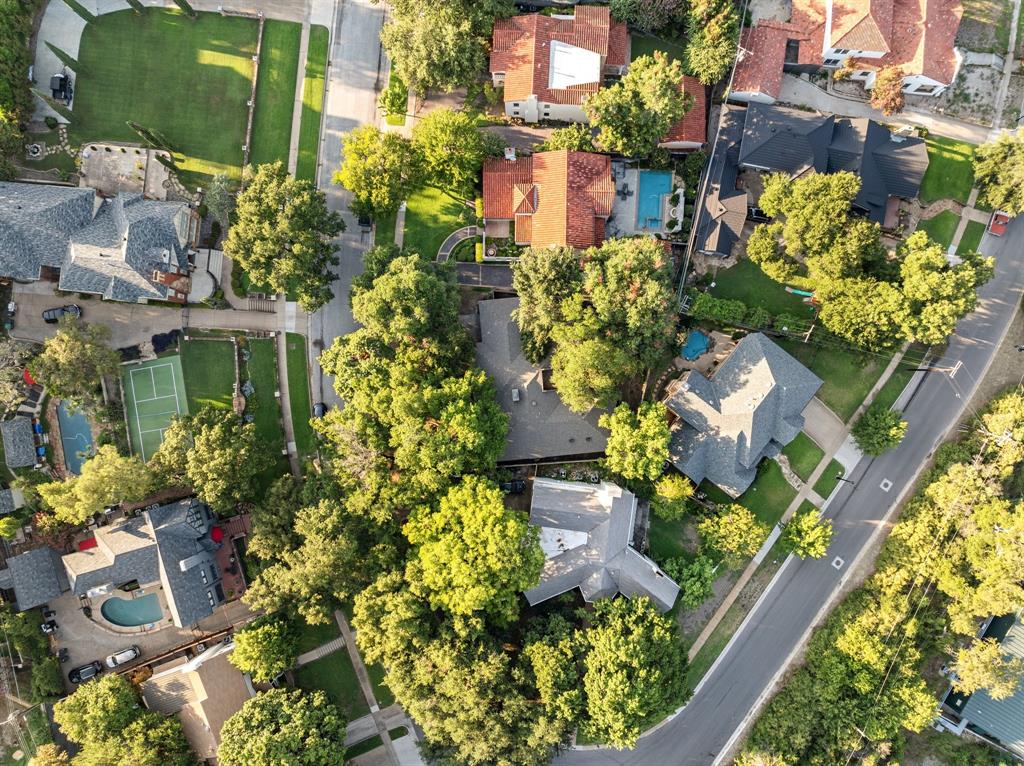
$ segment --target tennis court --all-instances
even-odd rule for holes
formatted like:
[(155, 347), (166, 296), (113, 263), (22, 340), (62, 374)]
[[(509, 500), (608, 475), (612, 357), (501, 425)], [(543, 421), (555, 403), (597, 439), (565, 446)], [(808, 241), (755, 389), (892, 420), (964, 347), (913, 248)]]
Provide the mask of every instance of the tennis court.
[(188, 413), (180, 356), (172, 355), (127, 368), (122, 377), (125, 395), (125, 412), (129, 425), (133, 453), (148, 461), (157, 450), (162, 442), (164, 432), (174, 416)]

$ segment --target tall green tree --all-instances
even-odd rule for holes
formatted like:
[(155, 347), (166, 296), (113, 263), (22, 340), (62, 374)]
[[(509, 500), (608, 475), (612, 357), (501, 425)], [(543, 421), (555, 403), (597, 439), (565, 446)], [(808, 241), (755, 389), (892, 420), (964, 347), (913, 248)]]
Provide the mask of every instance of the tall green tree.
[(694, 486), (689, 480), (678, 473), (671, 470), (655, 483), (655, 495), (651, 501), (652, 512), (658, 517), (667, 521), (679, 520), (686, 514), (687, 502), (694, 492)]
[(690, 0), (687, 22), (687, 45), (685, 53), (687, 70), (705, 85), (717, 83), (727, 76), (736, 58), (739, 33), (739, 15), (736, 5), (730, 0)]
[(835, 173), (814, 173), (791, 179), (783, 174), (770, 174), (765, 178), (764, 189), (759, 204), (767, 215), (781, 219), (784, 223), (780, 233), (786, 253), (795, 258), (808, 259), (823, 255), (844, 236), (850, 215), (850, 206), (860, 189), (860, 177), (850, 172), (843, 171)]
[(433, 606), (445, 609), (457, 616), (469, 617), (484, 614), (504, 624), (514, 621), (519, 613), (519, 593), (537, 584), (545, 556), (540, 547), (538, 528), (530, 525), (524, 513), (505, 509), (503, 493), (493, 482), (468, 475), (442, 498), (437, 509), (425, 507), (416, 510), (404, 527), (404, 533), (416, 549), (406, 577), (416, 588), (421, 586)]
[(68, 766), (69, 762), (67, 754), (55, 744), (51, 743), (47, 743), (39, 746), (29, 762), (29, 766)]
[(89, 742), (74, 759), (74, 766), (198, 766), (199, 762), (186, 740), (182, 723), (176, 716), (169, 716), (153, 711), (139, 710), (138, 716), (115, 738), (100, 743)]
[(117, 352), (108, 346), (111, 331), (104, 325), (86, 324), (66, 315), (61, 320), (56, 334), (44, 341), (42, 352), (30, 362), (29, 367), (32, 376), (43, 385), (53, 397), (70, 401), (76, 406), (92, 405), (98, 403), (101, 376), (116, 374), (120, 366), (120, 358)]
[(1015, 693), (1024, 674), (1024, 660), (1007, 655), (998, 642), (993, 638), (976, 640), (966, 647), (957, 650), (953, 669), (955, 673), (953, 684), (955, 690), (960, 694), (969, 695), (984, 689), (992, 699), (999, 700), (1010, 698)]
[(343, 163), (333, 177), (333, 182), (343, 186), (354, 195), (350, 206), (355, 213), (375, 216), (383, 216), (395, 212), (402, 202), (423, 183), (423, 171), (421, 159), (410, 141), (397, 133), (383, 132), (373, 125), (363, 125), (342, 136)]
[(243, 172), (243, 190), (238, 194), (234, 214), (223, 249), (249, 276), (254, 283), (269, 285), (276, 293), (294, 293), (305, 311), (312, 312), (329, 302), (333, 296), (329, 284), (336, 278), (330, 267), (338, 265), (337, 248), (331, 241), (346, 229), (339, 213), (328, 210), (325, 196), (309, 180), (299, 180), (289, 175), (283, 163), (278, 162), (245, 168)]
[(670, 129), (692, 106), (692, 99), (681, 88), (683, 72), (680, 61), (670, 61), (664, 53), (656, 51), (653, 56), (641, 56), (632, 62), (629, 69), (619, 82), (609, 87), (602, 88), (585, 100), (584, 108), (591, 123), (598, 131), (597, 141), (605, 150), (639, 158), (650, 155)]
[(483, 131), (477, 126), (476, 117), (468, 112), (442, 108), (429, 113), (415, 124), (412, 134), (412, 146), (422, 160), (426, 183), (445, 191), (466, 197), (470, 195), (477, 182), (485, 159), (502, 155), (503, 143), (497, 135)]
[(995, 140), (977, 147), (974, 152), (973, 165), (975, 182), (979, 189), (979, 199), (989, 207), (1005, 211), (1012, 215), (1017, 215), (1024, 211), (1024, 135), (1014, 132), (1002, 132)]
[(863, 453), (873, 456), (878, 456), (895, 447), (902, 441), (906, 433), (907, 425), (899, 412), (887, 408), (883, 405), (876, 403), (869, 406), (854, 424), (851, 432), (859, 448)]
[(697, 525), (703, 546), (724, 557), (746, 558), (754, 555), (768, 536), (769, 531), (748, 508), (737, 504), (729, 504), (719, 509), (717, 514), (704, 517)]
[(343, 760), (345, 750), (346, 720), (342, 713), (321, 690), (308, 693), (299, 690), (274, 689), (258, 694), (245, 702), (241, 709), (226, 721), (221, 731), (217, 757), (222, 766), (279, 766), (286, 763), (298, 766), (334, 766)]
[(643, 729), (686, 701), (689, 693), (686, 683), (687, 659), (672, 619), (659, 614), (646, 596), (630, 599), (601, 600), (596, 603), (593, 627), (583, 637), (588, 649), (584, 662), (585, 672), (584, 683), (589, 719), (587, 727), (590, 734), (617, 748), (633, 748)]
[(255, 683), (264, 683), (269, 682), (294, 665), (299, 652), (299, 635), (296, 624), (284, 615), (278, 614), (261, 617), (248, 623), (234, 634), (235, 647), (229, 656), (230, 662), (241, 671), (250, 674)]
[(603, 338), (582, 336), (575, 340), (568, 333), (557, 335), (558, 345), (552, 357), (552, 382), (564, 404), (572, 410), (581, 414), (588, 412), (595, 407), (602, 408), (611, 407), (621, 396), (621, 388), (635, 370), (635, 363), (628, 353), (612, 342)]
[(683, 0), (611, 0), (610, 4), (611, 14), (615, 20), (625, 23), (630, 27), (648, 34), (656, 32), (670, 25), (682, 22), (685, 18), (687, 3)]
[(523, 352), (531, 361), (538, 363), (548, 354), (555, 326), (563, 321), (562, 303), (578, 293), (582, 286), (583, 275), (579, 256), (573, 248), (527, 248), (512, 266), (513, 289), (519, 297), (519, 305), (513, 314), (520, 330)]
[(613, 412), (601, 415), (599, 425), (610, 430), (606, 448), (606, 464), (609, 469), (629, 480), (655, 480), (662, 474), (669, 454), (669, 439), (668, 414), (665, 405), (659, 402), (642, 402), (635, 413), (626, 403), (620, 403)]
[(787, 522), (783, 526), (780, 540), (784, 550), (801, 558), (822, 558), (826, 554), (832, 535), (833, 530), (831, 522), (823, 518), (820, 511), (816, 509), (809, 510), (797, 513)]
[(44, 504), (61, 521), (71, 524), (83, 524), (94, 515), (102, 512), (105, 508), (117, 506), (123, 502), (135, 502), (143, 499), (158, 487), (154, 475), (137, 457), (120, 455), (114, 445), (101, 445), (96, 453), (82, 464), (80, 475), (38, 485), (37, 490)]
[(565, 127), (554, 129), (545, 141), (536, 147), (536, 152), (565, 150), (595, 153), (597, 150), (594, 143), (593, 130), (587, 123), (574, 123)]

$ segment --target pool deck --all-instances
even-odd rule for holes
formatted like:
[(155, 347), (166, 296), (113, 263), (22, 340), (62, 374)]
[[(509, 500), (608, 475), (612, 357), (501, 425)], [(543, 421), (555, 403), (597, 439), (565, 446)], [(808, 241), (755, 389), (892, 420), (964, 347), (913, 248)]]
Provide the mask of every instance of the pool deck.
[[(638, 227), (637, 220), (640, 183), (641, 169), (628, 167), (622, 162), (612, 162), (613, 178), (616, 190), (612, 208), (612, 215), (608, 222), (606, 232), (608, 237), (621, 237), (642, 234), (665, 234), (669, 232), (666, 224), (670, 217), (670, 205), (671, 183), (669, 193), (662, 195), (661, 206), (662, 226), (656, 229)], [(683, 206), (682, 193), (676, 217), (681, 219)], [(669, 171), (650, 171), (654, 172), (671, 172)]]

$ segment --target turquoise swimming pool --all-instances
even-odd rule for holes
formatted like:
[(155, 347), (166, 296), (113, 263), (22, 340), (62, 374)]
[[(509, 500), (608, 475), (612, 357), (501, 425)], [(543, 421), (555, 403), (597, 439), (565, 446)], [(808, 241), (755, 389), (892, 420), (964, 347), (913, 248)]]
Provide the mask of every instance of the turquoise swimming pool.
[(57, 404), (57, 413), (65, 464), (69, 472), (76, 475), (80, 474), (82, 463), (93, 453), (93, 440), (90, 426), (83, 410), (79, 409), (72, 412), (68, 407), (66, 402), (62, 400)]
[(104, 618), (111, 623), (123, 627), (132, 627), (161, 622), (163, 615), (158, 596), (154, 593), (146, 595), (133, 599), (125, 599), (118, 597), (112, 597), (103, 602), (101, 606), (101, 612)]
[(672, 172), (666, 171), (640, 170), (639, 175), (639, 188), (637, 194), (637, 213), (636, 226), (638, 230), (660, 231), (664, 228), (663, 209), (662, 202), (663, 196), (670, 194), (672, 186)]

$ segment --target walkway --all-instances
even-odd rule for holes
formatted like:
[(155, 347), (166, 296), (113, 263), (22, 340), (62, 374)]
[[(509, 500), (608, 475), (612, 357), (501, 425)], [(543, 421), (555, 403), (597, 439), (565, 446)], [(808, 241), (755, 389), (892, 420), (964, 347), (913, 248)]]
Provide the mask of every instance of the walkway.
[(461, 242), (482, 235), (482, 232), (476, 225), (463, 227), (455, 231), (446, 238), (440, 247), (436, 258), (437, 262), (446, 262), (454, 248)]
[(340, 636), (314, 649), (299, 655), (296, 660), (295, 667), (300, 667), (311, 663), (337, 651), (345, 646), (345, 639)]
[[(995, 102), (993, 117), (994, 124), (988, 135), (989, 140), (994, 140), (1002, 131), (1001, 125), (1006, 97), (1011, 77), (1018, 70), (1018, 63), (1015, 59), (1015, 53), (1017, 49), (1018, 21), (1021, 10), (1021, 0), (1012, 0), (1013, 8), (1009, 30), (1008, 53), (1004, 61), (1003, 71)], [(1010, 127), (1015, 130), (1017, 124)]]
[(296, 324), (296, 315), (299, 310), (296, 303), (285, 300), (278, 300), (276, 347), (277, 353), (279, 399), (287, 454), (292, 475), (297, 479), (301, 479), (302, 475), (301, 466), (297, 452), (294, 427), (290, 402), (290, 387), (287, 366), (287, 332), (293, 332)]
[(809, 81), (790, 74), (784, 74), (779, 101), (808, 106), (824, 112), (854, 117), (864, 117), (887, 123), (897, 121), (922, 126), (937, 134), (977, 144), (985, 143), (989, 134), (988, 128), (941, 115), (909, 108), (891, 117), (887, 117), (863, 101), (829, 93)]
[(299, 147), (300, 130), (303, 107), (304, 84), (310, 29), (310, 19), (308, 9), (302, 23), (295, 90), (288, 164), (288, 172), (293, 175), (296, 171)]

